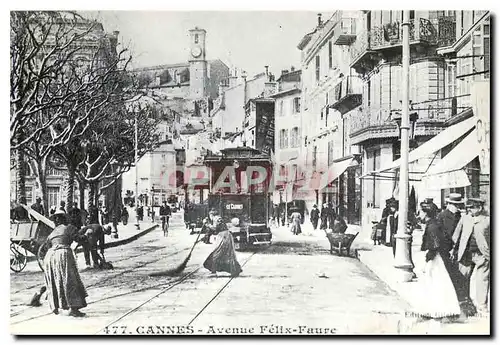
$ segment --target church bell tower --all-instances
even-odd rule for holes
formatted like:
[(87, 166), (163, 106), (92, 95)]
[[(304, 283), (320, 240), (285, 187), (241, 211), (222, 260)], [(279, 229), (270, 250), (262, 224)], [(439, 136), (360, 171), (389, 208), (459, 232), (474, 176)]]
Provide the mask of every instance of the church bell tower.
[(205, 45), (206, 31), (196, 27), (190, 31), (190, 57), (189, 61), (190, 81), (190, 88), (189, 97), (192, 99), (200, 99), (207, 96), (207, 85), (208, 83), (207, 66)]

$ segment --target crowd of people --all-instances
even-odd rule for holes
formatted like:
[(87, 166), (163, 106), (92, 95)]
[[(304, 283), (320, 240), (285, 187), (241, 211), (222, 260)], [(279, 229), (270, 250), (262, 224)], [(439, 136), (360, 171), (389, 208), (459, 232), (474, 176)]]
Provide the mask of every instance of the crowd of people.
[[(451, 193), (446, 200), (446, 207), (441, 211), (431, 198), (426, 198), (421, 204), (417, 212), (409, 215), (406, 232), (412, 233), (415, 227), (420, 226), (423, 231), (421, 250), (425, 252), (425, 266), (423, 270), (423, 276), (418, 278), (424, 283), (426, 296), (414, 313), (426, 318), (441, 318), (468, 317), (476, 314), (488, 315), (489, 278), (490, 272), (490, 219), (484, 208), (484, 200), (477, 198), (468, 198), (466, 203), (460, 193)], [(383, 211), (381, 219), (373, 226), (372, 237), (374, 244), (380, 244), (392, 247), (395, 255), (396, 243), (395, 236), (398, 229), (398, 203), (394, 198), (386, 199), (386, 206)], [(471, 283), (475, 286), (475, 298), (471, 298)]]

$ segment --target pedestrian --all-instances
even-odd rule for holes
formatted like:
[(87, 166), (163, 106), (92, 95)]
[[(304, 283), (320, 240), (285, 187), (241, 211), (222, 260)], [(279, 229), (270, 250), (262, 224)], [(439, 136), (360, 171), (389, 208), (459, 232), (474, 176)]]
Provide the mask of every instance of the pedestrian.
[(290, 211), (292, 212), (291, 217), (291, 224), (292, 222), (291, 230), (294, 235), (299, 235), (301, 232), (301, 216), (298, 209), (296, 208), (294, 208)]
[(66, 213), (66, 204), (64, 200), (61, 200), (59, 210), (64, 211), (62, 212)]
[(41, 204), (42, 200), (39, 196), (38, 198), (37, 196), (36, 201), (31, 207), (33, 210), (42, 215), (45, 215), (44, 209), (42, 203)]
[[(111, 235), (111, 226), (108, 225), (104, 227), (99, 224), (90, 224), (79, 229), (79, 235), (81, 239), (79, 244), (83, 247), (86, 266), (87, 270), (91, 268), (90, 256), (92, 257), (93, 267), (96, 268), (103, 268), (104, 259), (105, 239), (105, 235)], [(96, 250), (100, 250), (101, 257)]]
[(127, 225), (128, 223), (129, 214), (127, 209), (125, 205), (124, 205), (122, 210), (121, 217), (123, 225)]
[(460, 315), (460, 309), (458, 299), (453, 285), (447, 269), (449, 258), (449, 254), (446, 247), (443, 242), (442, 232), (436, 219), (436, 209), (423, 201), (420, 205), (419, 218), (425, 228), (422, 240), (421, 250), (426, 251), (424, 272), (421, 278), (424, 293), (418, 303), (414, 313), (421, 317), (438, 319), (448, 317), (454, 317)]
[(211, 209), (207, 218), (204, 219), (202, 227), (200, 231), (205, 234), (202, 240), (205, 244), (210, 244), (210, 237), (214, 234), (215, 230), (217, 215), (217, 213), (215, 209)]
[[(204, 262), (203, 266), (213, 274), (217, 272), (227, 272), (231, 274), (231, 277), (237, 277), (242, 272), (242, 268), (237, 260), (236, 255), (233, 237), (227, 226), (222, 220), (222, 218), (217, 216), (215, 219), (215, 226), (213, 229), (213, 233), (217, 235), (217, 239), (215, 249), (212, 251)], [(234, 217), (231, 221), (232, 227), (239, 227), (239, 219)]]
[(327, 206), (328, 212), (327, 210), (327, 214), (329, 229), (333, 230), (335, 218), (336, 218), (336, 214), (332, 203), (330, 201)]
[(52, 205), (50, 209), (50, 217), (51, 217), (55, 214), (56, 210), (56, 206), (54, 205)]
[(471, 276), (475, 275), (476, 298), (474, 302), (477, 310), (481, 316), (488, 314), (488, 302), (490, 267), (490, 220), (484, 209), (484, 200), (477, 198), (468, 198), (466, 207), (470, 210), (470, 214), (463, 215), (458, 223), (453, 236), (454, 247), (452, 252), (454, 260), (459, 263), (459, 270), (462, 276), (462, 287), (460, 290), (461, 308), (468, 316), (475, 311), (471, 308), (470, 287), (471, 281)]
[(314, 203), (313, 208), (310, 213), (310, 219), (313, 226), (313, 229), (316, 230), (318, 225), (319, 215), (319, 211), (316, 204), (315, 205)]
[(395, 256), (396, 246), (396, 241), (395, 236), (398, 230), (398, 219), (399, 211), (398, 213), (399, 206), (399, 202), (394, 199), (390, 204), (390, 212), (387, 217), (386, 238), (385, 240), (386, 246), (391, 246), (393, 251), (393, 256)]
[(83, 226), (83, 224), (81, 220), (81, 212), (79, 208), (78, 207), (76, 201), (75, 203), (74, 201), (73, 206), (69, 211), (69, 215), (68, 213), (69, 219), (69, 223), (79, 229)]
[(13, 210), (13, 220), (20, 222), (28, 222), (30, 221), (29, 214), (25, 207), (26, 207), (26, 198), (22, 197), (18, 200), (20, 200), (19, 204), (16, 205)]
[(335, 219), (333, 229), (332, 231), (333, 233), (344, 234), (348, 227), (347, 224), (342, 216), (338, 215)]
[(60, 209), (54, 213), (53, 218), (56, 227), (48, 237), (46, 242), (49, 247), (44, 259), (44, 275), (47, 288), (48, 298), (50, 310), (55, 314), (59, 314), (59, 309), (65, 310), (70, 309), (69, 316), (81, 317), (86, 315), (78, 310), (87, 306), (86, 299), (88, 295), (80, 277), (74, 255), (70, 246), (73, 241), (79, 242), (78, 230), (72, 225), (63, 225), (67, 215)]
[(144, 210), (142, 205), (137, 208), (137, 213), (138, 219), (139, 221), (143, 221), (144, 214)]
[(171, 209), (166, 200), (165, 201), (164, 199), (163, 204), (160, 208), (159, 212), (162, 223), (162, 230), (165, 231), (166, 227), (168, 230), (169, 223), (169, 219), (171, 215)]
[(321, 212), (320, 215), (321, 222), (320, 227), (321, 230), (326, 230), (328, 226), (328, 206), (325, 202), (322, 206)]
[[(424, 200), (425, 203), (431, 205), (431, 207), (433, 207), (437, 215), (438, 214), (439, 214), (440, 209), (439, 208), (433, 201), (434, 199), (430, 197), (426, 198)], [(449, 195), (453, 195), (455, 193), (453, 193)], [(460, 195), (459, 193), (458, 195)]]
[(155, 221), (155, 211), (154, 207), (151, 207), (151, 213), (150, 211), (151, 216), (151, 220), (153, 224)]
[(92, 203), (89, 207), (88, 212), (89, 214), (87, 223), (90, 224), (99, 224), (99, 211), (97, 207)]
[(447, 204), (444, 210), (438, 214), (437, 219), (444, 233), (446, 243), (449, 247), (449, 250), (451, 250), (453, 245), (452, 237), (458, 223), (461, 217), (460, 208), (464, 209), (464, 201), (461, 194), (457, 193), (451, 193), (446, 200)]
[(102, 225), (109, 223), (109, 211), (107, 206), (103, 205), (101, 208), (101, 224), (104, 224)]

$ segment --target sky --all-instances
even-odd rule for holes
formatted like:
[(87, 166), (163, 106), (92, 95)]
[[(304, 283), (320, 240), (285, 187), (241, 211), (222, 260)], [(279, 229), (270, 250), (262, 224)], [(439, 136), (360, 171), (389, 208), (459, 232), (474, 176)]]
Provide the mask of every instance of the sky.
[[(314, 29), (317, 23), (317, 12), (285, 12), (281, 11), (255, 12), (242, 11), (238, 12), (220, 11), (214, 12), (134, 11), (100, 11), (98, 12), (83, 12), (84, 15), (97, 19), (102, 22), (106, 31), (111, 32), (116, 30), (120, 31), (119, 40), (123, 45), (130, 48), (134, 57), (134, 67), (140, 67), (183, 62), (189, 59), (189, 30), (197, 26), (207, 31), (206, 44), (207, 59), (221, 59), (231, 68), (243, 69), (251, 76), (264, 71), (264, 66), (268, 65), (271, 72), (279, 77), (281, 70), (300, 67), (300, 51), (296, 48), (303, 36)], [(323, 13), (323, 20), (327, 19), (333, 12)]]

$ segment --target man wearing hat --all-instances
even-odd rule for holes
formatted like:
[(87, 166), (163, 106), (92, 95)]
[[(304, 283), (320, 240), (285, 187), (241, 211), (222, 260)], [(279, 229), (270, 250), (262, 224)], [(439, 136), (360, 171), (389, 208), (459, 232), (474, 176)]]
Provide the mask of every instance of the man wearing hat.
[(462, 306), (470, 304), (470, 279), (473, 273), (475, 275), (476, 293), (476, 306), (481, 316), (488, 313), (488, 300), (490, 268), (490, 221), (489, 217), (484, 210), (484, 200), (477, 198), (469, 198), (466, 207), (470, 210), (470, 214), (463, 215), (458, 223), (452, 238), (454, 243), (453, 252), (453, 257), (459, 264), (459, 270), (463, 277), (463, 287), (457, 293)]
[(316, 230), (317, 228), (319, 217), (319, 211), (316, 204), (315, 205), (314, 203), (313, 208), (310, 213), (310, 219), (313, 226), (313, 229)]
[(444, 238), (445, 244), (449, 246), (450, 251), (453, 245), (452, 237), (458, 223), (461, 217), (460, 206), (463, 206), (464, 202), (461, 194), (457, 193), (451, 193), (446, 200), (447, 204), (446, 208), (436, 217), (438, 221), (444, 234)]
[(36, 202), (32, 205), (31, 206), (32, 209), (38, 213), (42, 215), (45, 215), (44, 210), (42, 203), (42, 199), (39, 197), (37, 197), (36, 200)]

